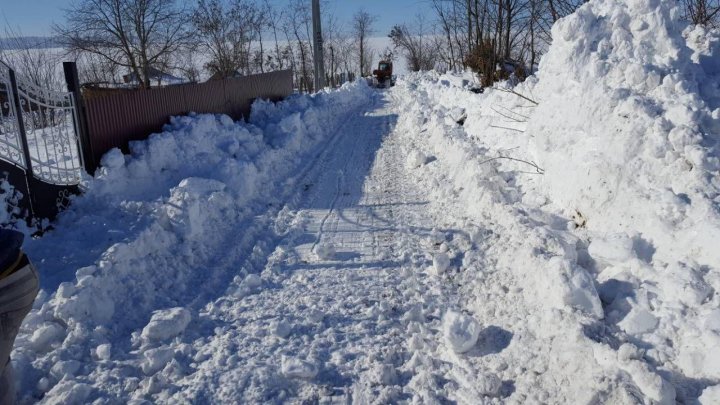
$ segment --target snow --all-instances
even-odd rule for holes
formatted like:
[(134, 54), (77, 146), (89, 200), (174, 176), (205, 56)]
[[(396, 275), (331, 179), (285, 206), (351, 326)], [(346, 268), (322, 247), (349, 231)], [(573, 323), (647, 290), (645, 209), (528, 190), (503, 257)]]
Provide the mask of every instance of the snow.
[(554, 41), (537, 75), (514, 87), (504, 82), (480, 95), (469, 91), (472, 74), (409, 73), (390, 89), (376, 92), (360, 82), (314, 95), (296, 95), (281, 103), (256, 102), (248, 124), (209, 114), (174, 118), (164, 132), (132, 145), (130, 156), (113, 150), (103, 158), (103, 168), (45, 237), (26, 242), (26, 250), (41, 272), (43, 290), (22, 328), (13, 354), (21, 403), (260, 403), (312, 402), (329, 403), (717, 403), (720, 374), (720, 257), (715, 246), (720, 238), (718, 132), (720, 35), (679, 22), (674, 2), (651, 0), (592, 0), (553, 27)]
[(702, 394), (699, 399), (700, 404), (703, 405), (712, 404), (720, 402), (720, 385), (714, 385), (716, 386), (709, 387), (703, 390)]
[(443, 320), (444, 324), (444, 335), (446, 343), (455, 353), (462, 353), (466, 352), (474, 347), (477, 341), (480, 331), (480, 325), (472, 317), (453, 311), (448, 311), (444, 316)]
[(447, 254), (443, 253), (439, 253), (433, 257), (433, 269), (435, 275), (440, 276), (447, 271), (450, 266), (450, 259)]
[(336, 257), (336, 252), (335, 248), (333, 244), (317, 244), (313, 250), (318, 259), (323, 260), (332, 260)]
[(191, 314), (186, 308), (172, 308), (171, 309), (155, 311), (151, 317), (149, 322), (143, 329), (141, 335), (142, 339), (149, 343), (161, 342), (180, 335), (185, 329), (191, 321)]
[(592, 240), (588, 247), (588, 253), (597, 260), (602, 261), (610, 265), (617, 263), (622, 263), (630, 260), (635, 257), (635, 253), (633, 249), (633, 241), (626, 233), (610, 234), (605, 238), (597, 238)]
[(279, 321), (276, 321), (271, 325), (272, 333), (281, 338), (287, 338), (292, 331), (292, 325), (284, 319)]
[(97, 346), (95, 350), (95, 354), (97, 358), (97, 359), (102, 360), (106, 360), (104, 361), (110, 360), (112, 353), (112, 345), (110, 344), (102, 344)]
[(49, 350), (51, 344), (63, 340), (65, 331), (61, 326), (55, 323), (48, 323), (41, 326), (35, 330), (29, 340), (29, 343), (34, 350), (38, 352), (44, 352)]
[(283, 357), (282, 360), (281, 370), (283, 375), (288, 378), (311, 379), (315, 377), (318, 372), (317, 367), (313, 363), (295, 358), (289, 357)]
[(418, 150), (413, 150), (408, 156), (406, 161), (407, 167), (412, 169), (420, 167), (426, 164), (428, 159), (426, 155), (422, 152)]

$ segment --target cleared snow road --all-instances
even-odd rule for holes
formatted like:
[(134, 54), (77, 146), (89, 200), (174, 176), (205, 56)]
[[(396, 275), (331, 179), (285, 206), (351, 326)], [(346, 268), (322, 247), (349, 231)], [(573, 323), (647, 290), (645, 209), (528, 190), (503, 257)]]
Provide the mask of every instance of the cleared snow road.
[[(537, 309), (524, 298), (522, 284), (512, 272), (496, 272), (496, 255), (512, 255), (507, 244), (498, 251), (491, 248), (497, 239), (492, 230), (466, 223), (467, 206), (453, 198), (439, 199), (430, 192), (431, 182), (440, 180), (457, 162), (443, 162), (428, 158), (422, 171), (407, 161), (413, 147), (429, 150), (425, 137), (395, 129), (399, 115), (397, 92), (386, 92), (365, 110), (352, 114), (301, 177), (293, 181), (299, 193), (277, 214), (273, 228), (284, 237), (274, 242), (259, 278), (252, 275), (201, 311), (204, 327), (215, 332), (194, 343), (195, 361), (192, 372), (173, 382), (179, 390), (166, 400), (172, 403), (391, 403), (409, 401), (417, 403), (483, 403), (541, 401), (550, 397), (570, 401), (578, 395), (561, 388), (563, 380), (573, 375), (589, 378), (575, 360), (574, 369), (565, 362), (547, 362), (554, 347), (541, 337), (543, 324), (531, 319)], [(447, 313), (454, 314), (456, 323), (448, 326)], [(458, 354), (452, 345), (467, 346)]]
[[(368, 111), (354, 116), (341, 128), (332, 145), (323, 152), (297, 185), (302, 190), (295, 202), (280, 212), (275, 225), (286, 235), (267, 259), (262, 287), (240, 299), (235, 296), (223, 297), (207, 308), (207, 317), (216, 324), (216, 333), (197, 349), (207, 356), (196, 371), (180, 381), (181, 389), (170, 401), (253, 402), (296, 400), (306, 401), (365, 400), (381, 403), (426, 395), (438, 389), (427, 381), (415, 381), (423, 361), (412, 353), (421, 350), (432, 331), (427, 330), (425, 320), (438, 320), (446, 297), (425, 295), (428, 276), (421, 273), (433, 266), (426, 253), (438, 249), (433, 240), (446, 234), (433, 231), (433, 223), (426, 215), (428, 202), (405, 175), (405, 156), (392, 132), (397, 118), (387, 100), (378, 100)], [(431, 288), (441, 289), (439, 279)]]
[[(89, 193), (60, 218), (57, 231), (31, 245), (31, 255), (45, 273), (57, 269), (21, 331), (12, 359), (20, 373), (21, 403), (170, 403), (174, 404), (245, 403), (634, 403), (645, 398), (668, 405), (675, 394), (636, 347), (619, 339), (611, 326), (602, 322), (603, 309), (592, 281), (577, 260), (584, 246), (566, 227), (563, 219), (522, 204), (516, 178), (524, 172), (489, 163), (487, 154), (456, 120), (457, 115), (412, 81), (400, 81), (395, 89), (377, 94), (359, 82), (334, 92), (292, 98), (283, 103), (259, 105), (251, 125), (213, 116), (184, 117), (166, 132), (138, 145), (133, 157), (110, 153), (104, 159), (106, 166)], [(78, 240), (64, 247), (57, 241)]]

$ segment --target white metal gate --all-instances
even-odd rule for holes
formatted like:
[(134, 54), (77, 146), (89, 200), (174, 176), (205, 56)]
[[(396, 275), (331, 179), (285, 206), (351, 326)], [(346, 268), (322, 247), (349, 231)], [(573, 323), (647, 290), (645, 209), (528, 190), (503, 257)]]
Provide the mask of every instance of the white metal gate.
[(77, 192), (84, 173), (78, 109), (74, 92), (61, 92), (45, 89), (24, 78), (17, 76), (13, 70), (0, 64), (0, 179), (12, 185), (20, 194), (19, 206), (24, 210), (20, 217), (29, 221), (42, 218), (52, 218), (66, 205), (68, 194)]

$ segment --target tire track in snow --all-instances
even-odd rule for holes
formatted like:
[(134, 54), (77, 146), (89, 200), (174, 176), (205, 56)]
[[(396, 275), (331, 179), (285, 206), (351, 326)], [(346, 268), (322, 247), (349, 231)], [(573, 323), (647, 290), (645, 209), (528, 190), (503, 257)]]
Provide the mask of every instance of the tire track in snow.
[[(365, 310), (370, 302), (367, 297), (353, 297), (352, 301), (343, 299), (352, 296), (356, 291), (348, 290), (339, 295), (334, 295), (338, 289), (346, 289), (353, 281), (372, 279), (374, 271), (363, 271), (343, 273), (346, 283), (339, 282), (335, 268), (324, 269), (313, 263), (302, 270), (303, 262), (279, 259), (273, 255), (287, 248), (291, 248), (304, 239), (290, 231), (288, 236), (268, 259), (268, 266), (262, 277), (267, 281), (265, 290), (235, 302), (230, 298), (218, 300), (218, 305), (211, 305), (207, 314), (212, 318), (222, 320), (227, 326), (216, 330), (217, 335), (199, 347), (197, 372), (183, 380), (185, 387), (174, 398), (180, 401), (203, 397), (220, 401), (247, 400), (287, 395), (305, 397), (302, 393), (285, 394), (286, 390), (296, 389), (297, 384), (282, 373), (283, 355), (306, 350), (309, 345), (303, 344), (290, 351), (280, 350), (274, 341), (253, 350), (254, 355), (240, 356), (244, 360), (255, 363), (263, 371), (245, 373), (239, 376), (234, 368), (236, 359), (229, 365), (225, 360), (233, 348), (255, 346), (257, 338), (282, 339), (285, 319), (291, 320), (292, 337), (314, 327), (307, 322), (319, 316), (302, 304), (291, 312), (287, 307), (296, 305), (309, 295), (324, 304), (322, 318), (334, 318), (333, 312), (340, 312), (341, 318), (326, 323), (332, 327), (323, 328), (333, 341), (339, 339), (358, 340), (373, 339), (366, 328), (375, 329), (367, 320), (363, 321), (364, 313), (350, 304), (356, 300)], [(371, 152), (378, 147), (384, 133), (375, 126), (366, 127), (367, 122), (387, 120), (392, 118), (356, 116), (339, 133), (334, 146), (323, 154), (307, 172), (308, 184), (313, 184), (299, 202), (292, 204), (302, 209), (296, 217), (302, 219), (304, 211), (330, 208), (324, 222), (332, 221), (328, 232), (338, 232), (339, 216), (333, 208), (351, 206), (362, 195), (361, 191), (342, 193), (344, 177), (356, 182), (350, 186), (360, 186), (372, 158)], [(387, 283), (382, 283), (378, 286), (369, 286), (368, 296), (375, 297), (374, 304), (380, 301)], [(227, 378), (244, 383), (230, 389), (220, 383)], [(313, 386), (309, 396), (324, 394), (323, 387)], [(329, 177), (340, 164), (344, 169), (340, 178)], [(312, 228), (313, 217), (309, 215), (310, 224), (300, 221), (295, 226)], [(313, 277), (315, 283), (308, 283), (301, 270)], [(322, 379), (339, 382), (343, 380), (330, 376)], [(272, 385), (275, 380), (282, 381), (282, 388)], [(370, 347), (389, 347), (382, 344), (374, 344)], [(255, 338), (245, 334), (252, 329)], [(360, 327), (355, 324), (351, 319), (360, 320)], [(379, 311), (376, 304), (370, 311)], [(218, 359), (216, 353), (226, 353)], [(287, 342), (291, 347), (297, 343)], [(345, 175), (352, 170), (352, 176)], [(213, 348), (209, 352), (202, 349)], [(327, 285), (325, 289), (317, 288)]]
[[(441, 317), (446, 307), (459, 305), (459, 291), (452, 278), (431, 277), (427, 273), (433, 255), (440, 248), (433, 243), (433, 230), (437, 225), (424, 200), (425, 190), (418, 189), (405, 167), (405, 150), (398, 135), (391, 131), (394, 119), (391, 107), (380, 101), (366, 114), (353, 116), (340, 131), (332, 148), (328, 148), (308, 171), (304, 181), (313, 185), (292, 205), (296, 211), (292, 227), (271, 253), (267, 248), (266, 266), (262, 274), (262, 287), (246, 295), (226, 297), (209, 306), (206, 317), (216, 326), (214, 334), (195, 347), (197, 364), (191, 374), (181, 380), (179, 391), (171, 398), (172, 402), (296, 402), (346, 401), (390, 403), (405, 400), (424, 402), (458, 400), (455, 392), (471, 383), (472, 370), (445, 357), (441, 340)], [(326, 260), (313, 257), (312, 250), (320, 242), (338, 245), (337, 257)], [(464, 237), (460, 232), (452, 231), (456, 243)]]

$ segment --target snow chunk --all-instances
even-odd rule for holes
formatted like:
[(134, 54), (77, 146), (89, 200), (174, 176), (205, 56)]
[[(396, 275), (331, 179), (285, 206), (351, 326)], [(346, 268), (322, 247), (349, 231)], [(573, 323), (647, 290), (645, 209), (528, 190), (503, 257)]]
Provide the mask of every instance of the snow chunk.
[(65, 335), (65, 329), (60, 325), (53, 323), (48, 323), (35, 330), (30, 338), (30, 347), (37, 352), (44, 352), (50, 349), (52, 343), (62, 340)]
[(443, 253), (439, 253), (433, 257), (433, 266), (434, 274), (438, 276), (442, 275), (447, 271), (450, 266), (450, 259), (447, 254)]
[(617, 324), (628, 334), (640, 334), (653, 331), (658, 326), (658, 319), (646, 309), (638, 306), (634, 306), (624, 319)]
[(256, 274), (248, 274), (239, 284), (233, 293), (234, 296), (238, 298), (242, 298), (260, 290), (262, 284), (262, 280), (260, 276)]
[(256, 289), (262, 286), (262, 280), (260, 276), (256, 274), (248, 274), (243, 281), (242, 284), (243, 285), (251, 289)]
[(549, 260), (548, 267), (548, 274), (538, 280), (541, 284), (540, 290), (544, 294), (547, 292), (557, 291), (559, 286), (560, 293), (559, 297), (562, 303), (556, 302), (556, 306), (566, 305), (582, 311), (587, 314), (600, 319), (604, 318), (604, 313), (603, 308), (592, 278), (585, 270), (567, 260), (560, 257), (554, 257)]
[(403, 314), (402, 319), (404, 323), (415, 322), (423, 322), (423, 318), (422, 305), (418, 304), (415, 304)]
[(656, 403), (660, 405), (671, 405), (675, 404), (676, 392), (673, 386), (657, 374), (652, 372), (645, 363), (638, 361), (632, 361), (623, 368), (631, 375), (633, 381), (642, 392), (646, 396), (653, 400)]
[(448, 112), (447, 117), (452, 122), (447, 124), (453, 125), (451, 124), (453, 123), (458, 123), (456, 124), (464, 123), (467, 118), (467, 114), (465, 108), (455, 107)]
[(224, 202), (214, 194), (223, 193), (227, 185), (217, 180), (198, 178), (186, 178), (176, 187), (172, 189), (168, 202), (163, 206), (159, 221), (166, 229), (171, 230), (190, 239), (200, 238), (206, 232), (205, 212), (210, 201), (217, 206), (212, 208), (216, 210), (230, 204), (230, 201)]
[(560, 256), (555, 256), (550, 258), (542, 271), (531, 273), (537, 286), (533, 291), (538, 295), (538, 299), (552, 308), (561, 309), (574, 308), (598, 319), (604, 318), (604, 311), (592, 277), (583, 269), (570, 260)]
[(632, 360), (636, 360), (641, 358), (641, 354), (639, 350), (635, 345), (628, 343), (623, 343), (618, 349), (617, 354), (618, 360), (621, 362), (626, 363)]
[(713, 385), (715, 386), (708, 387), (703, 390), (701, 395), (698, 399), (701, 405), (705, 405), (720, 404), (720, 385)]
[(187, 309), (179, 307), (155, 311), (150, 320), (143, 330), (141, 336), (146, 342), (157, 342), (166, 340), (172, 338), (181, 334), (191, 321), (191, 314)]
[(76, 360), (70, 360), (68, 361), (59, 361), (53, 365), (50, 371), (50, 374), (59, 380), (67, 376), (71, 377), (75, 376), (78, 371), (82, 367), (82, 363)]
[(502, 382), (500, 378), (493, 374), (480, 374), (475, 383), (475, 387), (480, 394), (488, 396), (497, 396), (500, 392), (502, 386)]
[(329, 244), (320, 244), (316, 245), (314, 249), (314, 253), (318, 259), (323, 260), (332, 260), (336, 257), (336, 252), (335, 248), (333, 244), (327, 243)]
[(312, 323), (318, 323), (322, 322), (325, 317), (325, 313), (317, 309), (313, 308), (309, 312), (307, 316), (307, 320)]
[(76, 271), (76, 278), (79, 280), (84, 277), (92, 275), (97, 271), (97, 266), (92, 265), (94, 266), (89, 266), (81, 268)]
[(395, 366), (391, 364), (375, 364), (368, 372), (370, 379), (374, 384), (384, 386), (389, 386), (397, 384), (397, 374)]
[(716, 380), (720, 378), (720, 335), (714, 332), (708, 331), (704, 331), (698, 340), (690, 339), (684, 339), (684, 341), (678, 349), (677, 364), (683, 372), (683, 374), (691, 378)]
[(159, 348), (148, 350), (143, 353), (144, 359), (141, 365), (143, 373), (149, 376), (155, 374), (167, 365), (174, 357), (174, 350), (170, 348), (165, 347), (163, 348)]
[(609, 235), (605, 238), (597, 238), (592, 241), (588, 248), (588, 252), (594, 259), (599, 260), (608, 264), (618, 264), (629, 260), (635, 257), (633, 249), (633, 241), (626, 233), (617, 233)]
[(288, 378), (307, 379), (312, 379), (317, 375), (318, 369), (316, 365), (307, 361), (292, 357), (282, 356), (281, 371), (284, 376)]
[(287, 338), (290, 334), (292, 330), (292, 325), (285, 320), (275, 321), (271, 326), (272, 332), (277, 336), (283, 338)]
[(703, 324), (706, 329), (714, 331), (720, 333), (720, 309), (714, 309), (705, 315)]
[(85, 403), (92, 390), (91, 386), (71, 380), (62, 380), (48, 392), (43, 402), (49, 405), (74, 404), (80, 404)]
[(100, 162), (101, 166), (111, 170), (116, 170), (120, 168), (125, 165), (125, 157), (120, 149), (116, 148), (113, 148), (102, 157)]
[(110, 359), (111, 357), (111, 351), (112, 345), (110, 344), (100, 344), (95, 350), (95, 355), (98, 359), (106, 361)]
[(712, 288), (703, 280), (702, 272), (697, 269), (678, 263), (668, 265), (663, 274), (665, 276), (661, 279), (659, 284), (662, 288), (664, 295), (664, 301), (669, 302), (677, 302), (690, 307), (699, 307), (712, 292)]
[(469, 316), (450, 310), (445, 315), (443, 321), (443, 331), (446, 344), (457, 353), (464, 353), (471, 349), (477, 342), (480, 331), (480, 325), (476, 320)]
[(422, 152), (418, 150), (413, 150), (408, 156), (406, 162), (406, 166), (411, 169), (414, 169), (425, 165), (428, 159), (427, 155)]
[(75, 293), (76, 289), (74, 284), (70, 282), (64, 282), (59, 285), (57, 292), (56, 290), (56, 295), (57, 297), (66, 299), (69, 298)]

